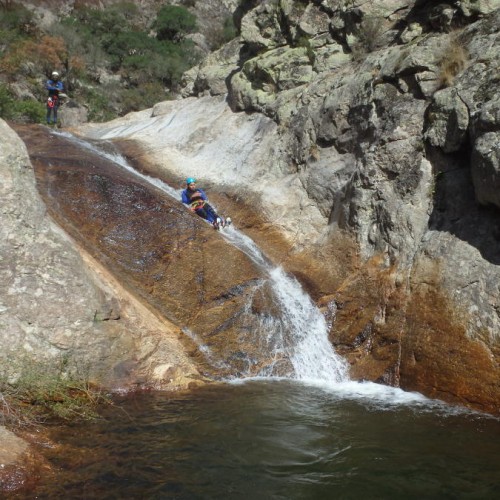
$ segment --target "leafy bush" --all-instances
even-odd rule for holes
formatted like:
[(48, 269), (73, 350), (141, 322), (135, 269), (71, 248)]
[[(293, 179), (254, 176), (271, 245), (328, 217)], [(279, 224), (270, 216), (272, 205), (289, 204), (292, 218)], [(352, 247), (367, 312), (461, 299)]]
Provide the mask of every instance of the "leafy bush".
[(377, 44), (384, 29), (384, 19), (380, 17), (366, 17), (358, 26), (356, 34), (358, 41), (355, 51), (358, 55), (360, 54), (373, 52), (377, 48)]
[(26, 123), (39, 123), (44, 121), (46, 110), (45, 104), (31, 100), (24, 100), (20, 101), (15, 98), (6, 85), (0, 85), (0, 117), (4, 119)]
[(177, 43), (163, 42), (160, 54), (162, 59), (160, 64), (158, 76), (164, 83), (172, 87), (178, 85), (184, 72), (196, 64), (200, 60), (200, 55), (197, 51), (194, 44), (191, 40), (187, 39)]
[(0, 28), (9, 31), (15, 31), (21, 33), (28, 33), (32, 31), (34, 17), (32, 12), (22, 5), (17, 4), (13, 4), (10, 8), (1, 10), (2, 13), (0, 17)]
[(40, 123), (44, 121), (46, 114), (46, 104), (31, 100), (23, 100), (14, 104), (13, 114), (14, 112), (13, 120), (16, 121), (32, 123)]
[(125, 89), (122, 94), (122, 104), (123, 106), (122, 111), (125, 113), (136, 111), (153, 106), (157, 103), (167, 99), (167, 95), (164, 86), (157, 82), (152, 82), (133, 89)]
[(82, 93), (81, 98), (86, 102), (88, 109), (88, 120), (95, 122), (104, 122), (115, 118), (119, 115), (117, 111), (118, 105), (115, 103), (120, 100), (119, 87), (115, 85), (111, 85), (107, 86), (101, 86), (98, 90), (93, 88), (86, 88)]
[(215, 29), (207, 33), (207, 40), (212, 50), (216, 50), (226, 43), (235, 38), (238, 34), (238, 32), (231, 15), (224, 20), (223, 26), (218, 29)]
[(10, 93), (6, 85), (0, 85), (0, 118), (6, 119), (10, 119), (11, 108), (11, 104), (13, 97)]
[(135, 19), (139, 14), (139, 8), (130, 2), (124, 2), (112, 5), (105, 9), (100, 9), (89, 7), (83, 7), (75, 10), (74, 15), (64, 22), (69, 22), (78, 27), (79, 31), (86, 32), (99, 39), (109, 39), (119, 33), (130, 30), (135, 23)]
[(66, 46), (63, 39), (59, 37), (55, 37), (46, 35), (39, 40), (25, 40), (4, 56), (0, 62), (0, 67), (6, 74), (12, 74), (20, 72), (21, 68), (28, 63), (32, 63), (44, 74), (49, 75), (56, 68), (61, 68), (68, 57)]
[(181, 39), (184, 35), (195, 31), (196, 27), (196, 17), (185, 8), (180, 6), (164, 5), (158, 12), (157, 17), (152, 26), (156, 30), (158, 40), (165, 40), (176, 41)]
[(120, 33), (105, 45), (105, 50), (111, 57), (111, 65), (112, 69), (118, 70), (124, 61), (128, 58), (136, 56), (147, 56), (160, 50), (159, 43), (156, 39), (150, 38), (145, 32), (129, 32)]

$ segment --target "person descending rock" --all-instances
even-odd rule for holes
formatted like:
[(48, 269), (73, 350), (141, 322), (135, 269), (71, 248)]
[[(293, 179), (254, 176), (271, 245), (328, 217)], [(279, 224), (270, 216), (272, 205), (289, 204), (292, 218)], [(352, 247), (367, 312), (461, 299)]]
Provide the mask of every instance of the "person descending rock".
[(182, 202), (189, 206), (190, 210), (194, 211), (199, 216), (211, 223), (215, 229), (218, 229), (225, 226), (226, 222), (230, 224), (230, 219), (225, 220), (218, 216), (212, 206), (208, 203), (208, 199), (203, 189), (196, 187), (196, 179), (190, 177), (186, 179), (186, 188), (182, 192)]
[(64, 89), (63, 83), (59, 79), (59, 73), (55, 70), (51, 75), (51, 79), (47, 80), (45, 87), (48, 91), (47, 108), (47, 114), (46, 116), (47, 124), (51, 124), (51, 115), (53, 115), (52, 121), (53, 125), (57, 123), (57, 113), (60, 103), (60, 96)]

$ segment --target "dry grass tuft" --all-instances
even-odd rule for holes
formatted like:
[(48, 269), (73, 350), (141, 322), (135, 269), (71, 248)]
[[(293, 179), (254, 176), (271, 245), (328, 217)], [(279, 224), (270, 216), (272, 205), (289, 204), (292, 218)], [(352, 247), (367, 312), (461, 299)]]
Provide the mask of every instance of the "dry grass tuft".
[(450, 87), (453, 83), (455, 78), (465, 67), (469, 58), (469, 55), (467, 50), (459, 40), (458, 38), (453, 38), (446, 47), (441, 58), (438, 65), (440, 70), (439, 79), (439, 89)]

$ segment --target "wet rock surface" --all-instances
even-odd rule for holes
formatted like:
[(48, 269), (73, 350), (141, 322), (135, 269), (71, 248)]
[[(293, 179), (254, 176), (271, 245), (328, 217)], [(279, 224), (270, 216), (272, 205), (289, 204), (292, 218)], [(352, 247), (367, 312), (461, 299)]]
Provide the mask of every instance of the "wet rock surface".
[(24, 462), (26, 465), (26, 453), (28, 449), (28, 443), (15, 435), (4, 427), (0, 425), (0, 492), (7, 492), (17, 490), (23, 486), (26, 481), (26, 471), (22, 464)]
[[(180, 340), (207, 376), (218, 377), (254, 374), (268, 362), (267, 357), (271, 355), (259, 339), (261, 322), (275, 316), (272, 295), (266, 289), (266, 277), (241, 251), (226, 242), (218, 232), (175, 199), (95, 152), (81, 149), (74, 141), (52, 134), (45, 128), (17, 128), (27, 145), (36, 174), (38, 187), (52, 217), (96, 259), (135, 295), (157, 313), (183, 330)], [(102, 321), (116, 317), (117, 313), (112, 304), (98, 314)]]
[[(278, 135), (290, 164), (296, 167), (303, 189), (328, 222), (298, 223), (298, 233), (309, 231), (309, 249), (346, 233), (356, 240), (359, 268), (352, 257), (347, 279), (334, 278), (321, 302), (332, 317), (331, 342), (350, 360), (352, 376), (395, 384), (435, 395), (441, 391), (441, 397), (498, 412), (498, 334), (500, 329), (496, 283), (499, 278), (498, 213), (498, 31), (500, 11), (498, 2), (354, 2), (340, 4), (336, 2), (305, 2), (300, 5), (261, 3), (243, 17), (241, 39), (247, 55), (227, 81), (229, 102), (233, 109), (266, 114), (278, 124)], [(280, 80), (293, 66), (313, 68), (308, 80)], [(412, 363), (413, 340), (426, 337), (427, 343), (417, 343), (422, 355)], [(329, 255), (327, 267), (340, 269), (339, 254)], [(308, 62), (296, 48), (307, 47)], [(485, 389), (475, 382), (485, 376)], [(329, 227), (319, 237), (315, 229)], [(430, 287), (428, 271), (434, 265)], [(413, 320), (404, 317), (410, 310)], [(278, 50), (282, 57), (271, 57)], [(416, 319), (422, 313), (422, 324)]]
[[(48, 217), (46, 208), (37, 192), (32, 167), (26, 150), (18, 136), (4, 122), (0, 123), (5, 140), (0, 152), (2, 173), (1, 195), (2, 199), (0, 252), (2, 257), (0, 268), (1, 278), (1, 299), (0, 316), (3, 327), (0, 331), (1, 341), (2, 376), (14, 381), (27, 370), (39, 370), (57, 373), (62, 370), (77, 378), (87, 379), (110, 388), (128, 388), (140, 386), (153, 386), (165, 388), (184, 387), (200, 379), (200, 375), (185, 355), (176, 338), (180, 331), (165, 320), (156, 318), (115, 280), (103, 266), (77, 245)], [(39, 127), (40, 148), (50, 151), (55, 147), (47, 135), (48, 129)], [(37, 138), (36, 127), (23, 129), (33, 139)], [(166, 377), (158, 367), (171, 366), (170, 373)]]
[[(77, 131), (89, 137), (135, 142), (138, 164), (177, 187), (188, 174), (200, 177), (219, 207), (236, 216), (237, 222), (273, 259), (294, 273), (331, 318), (330, 340), (350, 360), (352, 376), (395, 384), (498, 413), (498, 377), (499, 308), (498, 194), (498, 31), (500, 11), (494, 2), (432, 2), (392, 1), (381, 4), (361, 1), (341, 5), (337, 2), (255, 2), (239, 12), (242, 31), (240, 52), (235, 42), (189, 73), (184, 94), (198, 96), (159, 105), (106, 124), (91, 124)], [(151, 247), (148, 256), (131, 248), (132, 262), (123, 262), (119, 249), (127, 233), (145, 240), (144, 219), (122, 207), (130, 222), (118, 221), (107, 209), (76, 204), (73, 211), (96, 217), (92, 223), (83, 223), (88, 244), (100, 244), (94, 232), (111, 245), (105, 266), (123, 266), (130, 290), (144, 277), (148, 285), (139, 294), (160, 304), (166, 287), (160, 260), (174, 273), (174, 288), (191, 294), (169, 253)], [(180, 296), (169, 305), (171, 316), (186, 321), (198, 341), (207, 330), (222, 345), (221, 324), (229, 332), (233, 325), (215, 305), (232, 307), (235, 314), (241, 310), (239, 299), (247, 289), (254, 313), (266, 315), (259, 274), (244, 263), (237, 280), (207, 291), (196, 280), (193, 289), (202, 298), (186, 297), (188, 308), (184, 312)], [(204, 223), (150, 198), (144, 209), (149, 213), (172, 211), (172, 232), (179, 228), (179, 242), (191, 255), (185, 265), (204, 258), (218, 269), (208, 251), (221, 252), (221, 247)], [(135, 184), (129, 193), (98, 175), (88, 183), (92, 202), (100, 204), (105, 192), (123, 195), (128, 204), (137, 204), (143, 187)], [(96, 219), (109, 217), (125, 232), (122, 239), (109, 228), (103, 231), (92, 227)], [(229, 340), (229, 349), (220, 351), (241, 371), (246, 364)], [(197, 324), (191, 311), (202, 302), (220, 321), (201, 313)], [(105, 301), (98, 318), (116, 316), (113, 305)], [(211, 272), (195, 266), (189, 269), (195, 278)], [(72, 222), (67, 229), (77, 232), (79, 224)], [(165, 229), (158, 225), (157, 232), (166, 238)], [(187, 239), (184, 230), (197, 235)], [(71, 213), (71, 203), (61, 200)], [(151, 265), (153, 276), (143, 270)], [(484, 377), (486, 390), (478, 387)], [(69, 195), (80, 193), (65, 187)], [(193, 339), (188, 349), (197, 350)]]

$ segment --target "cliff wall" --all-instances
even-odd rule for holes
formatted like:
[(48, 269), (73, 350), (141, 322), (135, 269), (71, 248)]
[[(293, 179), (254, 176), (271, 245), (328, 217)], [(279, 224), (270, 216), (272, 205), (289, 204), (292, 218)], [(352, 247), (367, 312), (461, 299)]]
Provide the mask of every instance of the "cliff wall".
[(499, 263), (498, 236), (499, 208), (498, 32), (500, 12), (495, 2), (449, 2), (436, 6), (434, 2), (400, 0), (388, 2), (261, 2), (240, 13), (241, 36), (185, 75), (185, 95), (196, 97), (156, 106), (148, 117), (144, 114), (79, 130), (85, 135), (138, 140), (144, 147), (144, 158), (156, 173), (167, 172), (180, 183), (185, 174), (200, 177), (233, 213), (246, 203), (240, 225), (296, 275), (332, 316), (331, 342), (350, 360), (353, 377), (382, 381), (498, 412)]
[[(350, 1), (278, 2), (246, 2), (237, 14), (241, 36), (212, 55), (185, 76), (185, 99), (168, 102), (112, 122), (81, 127), (75, 132), (90, 137), (120, 140), (142, 167), (178, 186), (188, 174), (200, 178), (218, 207), (235, 216), (236, 224), (255, 239), (273, 259), (295, 274), (331, 319), (331, 341), (350, 362), (352, 378), (376, 380), (489, 411), (499, 412), (500, 253), (498, 243), (500, 113), (498, 39), (500, 16), (498, 2), (449, 2), (436, 6), (434, 2), (397, 0), (385, 2)], [(95, 314), (115, 296), (89, 278), (89, 271), (71, 244), (47, 219), (34, 188), (25, 151), (15, 135), (2, 123), (8, 141), (2, 144), (3, 193), (2, 230), (2, 264), (4, 340), (10, 354), (22, 343), (38, 354), (58, 355), (73, 341), (85, 361), (87, 345), (96, 342), (96, 333), (121, 345), (130, 336), (108, 337), (117, 324), (110, 313), (104, 324), (94, 325)], [(87, 333), (75, 340), (74, 328)], [(185, 360), (187, 374), (197, 371)], [(119, 355), (116, 364), (131, 358)]]
[(2, 201), (0, 216), (0, 343), (2, 347), (0, 354), (1, 377), (5, 381), (14, 382), (21, 376), (31, 371), (33, 376), (52, 371), (56, 375), (63, 373), (116, 389), (138, 385), (153, 386), (160, 388), (186, 388), (189, 383), (201, 378), (177, 340), (179, 329), (154, 315), (116, 282), (107, 270), (80, 247), (48, 217), (45, 207), (37, 191), (33, 169), (23, 142), (4, 121), (0, 121), (1, 134), (4, 139), (0, 147), (0, 197)]

